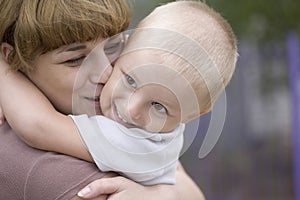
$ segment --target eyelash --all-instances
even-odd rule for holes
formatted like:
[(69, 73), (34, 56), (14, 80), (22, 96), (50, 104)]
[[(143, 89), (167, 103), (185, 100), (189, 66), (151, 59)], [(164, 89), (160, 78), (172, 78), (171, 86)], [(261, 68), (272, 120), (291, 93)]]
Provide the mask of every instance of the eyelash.
[(81, 56), (76, 58), (70, 59), (68, 60), (63, 63), (70, 64), (77, 64), (81, 62), (86, 56)]
[[(135, 81), (134, 78), (133, 78), (129, 75), (125, 73), (124, 72), (124, 76), (126, 81), (128, 85), (134, 88), (138, 87), (137, 86)], [(164, 111), (164, 113), (168, 114), (168, 110), (165, 106), (160, 103), (156, 102), (152, 102), (151, 104), (154, 108), (156, 106), (154, 105), (159, 105), (163, 107)], [(134, 81), (135, 86), (132, 86), (133, 83), (129, 83), (129, 79), (132, 79), (130, 80)], [(157, 111), (158, 112), (162, 113), (160, 111), (155, 108)]]
[[(137, 86), (136, 82), (130, 75), (126, 74), (124, 74), (127, 84), (134, 88), (138, 87)], [(130, 81), (133, 81), (135, 83), (130, 83)]]
[[(164, 113), (167, 113), (168, 115), (168, 111), (166, 107), (160, 103), (156, 102), (153, 102), (151, 103), (154, 108), (156, 106), (154, 105), (159, 105), (164, 109)], [(161, 113), (160, 111), (155, 108), (157, 111)]]

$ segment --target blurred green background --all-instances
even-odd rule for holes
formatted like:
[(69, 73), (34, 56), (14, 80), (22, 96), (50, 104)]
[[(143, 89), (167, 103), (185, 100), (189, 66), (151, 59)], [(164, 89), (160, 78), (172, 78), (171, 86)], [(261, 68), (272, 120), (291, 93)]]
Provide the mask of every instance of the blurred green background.
[[(254, 200), (291, 200), (299, 198), (295, 196), (295, 192), (300, 189), (295, 187), (295, 166), (293, 169), (293, 159), (298, 156), (293, 154), (292, 116), (293, 108), (291, 101), (290, 85), (291, 81), (288, 76), (288, 63), (287, 40), (290, 33), (297, 37), (300, 37), (300, 0), (264, 0), (260, 1), (228, 0), (206, 0), (205, 2), (221, 14), (231, 25), (238, 39), (239, 57), (236, 71), (230, 84), (226, 90), (227, 100), (227, 112), (226, 121), (220, 138), (217, 144), (210, 154), (203, 159), (198, 158), (199, 150), (209, 123), (210, 116), (206, 115), (200, 118), (200, 127), (193, 143), (180, 159), (187, 171), (201, 188), (208, 200)], [(148, 14), (156, 7), (170, 1), (156, 0), (136, 0), (130, 2), (133, 9), (133, 21), (131, 27)], [(300, 46), (295, 39), (294, 47)]]

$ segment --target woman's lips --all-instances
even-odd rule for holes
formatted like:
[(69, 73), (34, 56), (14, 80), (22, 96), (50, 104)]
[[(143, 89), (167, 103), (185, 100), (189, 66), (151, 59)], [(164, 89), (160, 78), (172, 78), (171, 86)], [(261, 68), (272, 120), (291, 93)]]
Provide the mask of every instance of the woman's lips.
[(90, 94), (95, 96), (88, 96), (88, 95), (84, 97), (86, 99), (90, 101), (94, 104), (96, 105), (94, 106), (100, 107), (100, 95), (102, 91), (103, 87), (103, 85), (99, 84), (98, 85), (95, 89), (94, 92), (94, 94)]
[(86, 99), (93, 102), (93, 103), (101, 105), (100, 104), (100, 97), (85, 97), (85, 99)]
[(90, 104), (94, 107), (96, 113), (94, 113), (98, 115), (102, 114), (101, 110), (100, 101), (100, 97), (84, 97), (84, 99), (86, 99), (89, 103)]

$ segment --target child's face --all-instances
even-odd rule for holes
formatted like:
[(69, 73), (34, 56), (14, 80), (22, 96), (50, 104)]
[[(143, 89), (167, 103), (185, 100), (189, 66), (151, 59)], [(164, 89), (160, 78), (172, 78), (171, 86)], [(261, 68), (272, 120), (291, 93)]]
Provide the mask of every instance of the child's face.
[(122, 56), (116, 63), (112, 75), (104, 87), (101, 96), (100, 100), (102, 112), (105, 116), (114, 120), (129, 128), (135, 127), (144, 129), (151, 132), (167, 132), (172, 131), (182, 121), (185, 116), (189, 115), (197, 109), (198, 105), (189, 93), (194, 92), (189, 85), (189, 82), (184, 79), (180, 74), (174, 71), (169, 67), (160, 64), (159, 57), (148, 50), (135, 51)]

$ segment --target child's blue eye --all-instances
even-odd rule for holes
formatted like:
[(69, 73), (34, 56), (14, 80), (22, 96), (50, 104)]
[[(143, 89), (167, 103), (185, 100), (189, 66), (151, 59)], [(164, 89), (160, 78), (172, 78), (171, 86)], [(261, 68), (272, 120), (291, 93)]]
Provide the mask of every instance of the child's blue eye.
[(154, 108), (159, 112), (162, 113), (167, 113), (167, 109), (161, 104), (156, 102), (153, 102), (151, 103)]
[(126, 74), (125, 73), (125, 78), (127, 82), (131, 87), (136, 88), (137, 86), (136, 82), (135, 81), (132, 77)]

